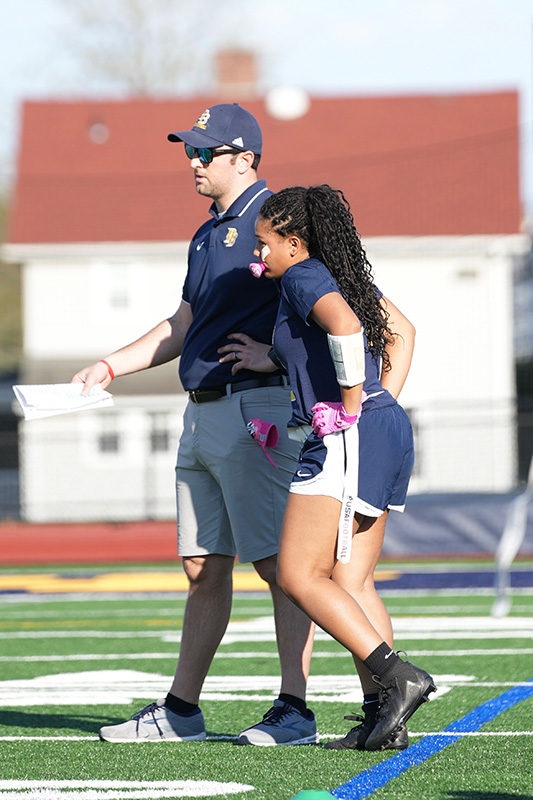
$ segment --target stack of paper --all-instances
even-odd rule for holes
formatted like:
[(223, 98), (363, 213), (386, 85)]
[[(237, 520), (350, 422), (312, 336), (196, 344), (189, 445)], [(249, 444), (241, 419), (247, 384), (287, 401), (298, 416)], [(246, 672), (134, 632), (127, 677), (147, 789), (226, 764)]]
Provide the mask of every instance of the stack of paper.
[(107, 406), (113, 406), (113, 399), (111, 394), (103, 390), (100, 384), (93, 386), (87, 396), (80, 395), (84, 387), (82, 382), (72, 384), (26, 385), (13, 385), (13, 390), (24, 414), (26, 420), (36, 419), (85, 409), (99, 408)]

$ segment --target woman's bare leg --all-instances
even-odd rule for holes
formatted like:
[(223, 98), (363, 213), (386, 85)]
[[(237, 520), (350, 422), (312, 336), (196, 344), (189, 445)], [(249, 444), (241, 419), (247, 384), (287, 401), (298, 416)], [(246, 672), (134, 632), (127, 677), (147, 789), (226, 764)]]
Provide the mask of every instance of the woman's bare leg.
[[(318, 624), (375, 673), (379, 679), (379, 709), (375, 725), (366, 739), (365, 750), (375, 750), (390, 746), (401, 727), (435, 688), (432, 677), (428, 673), (412, 664), (406, 664), (391, 650), (366, 614), (378, 615), (386, 627), (387, 614), (369, 590), (362, 606), (351, 592), (335, 581), (335, 549), (340, 508), (340, 502), (328, 497), (289, 494), (282, 531), (278, 565), (278, 581), (280, 588)], [(382, 535), (374, 539), (377, 527), (371, 536), (363, 540), (351, 558), (362, 558), (361, 574), (369, 574), (371, 562), (376, 559)], [(341, 584), (346, 582), (341, 576)]]
[[(332, 575), (334, 581), (352, 595), (364, 612), (371, 624), (389, 646), (393, 648), (393, 633), (391, 620), (387, 610), (375, 587), (374, 574), (382, 548), (387, 518), (387, 512), (378, 518), (358, 517), (358, 529), (353, 538), (352, 545), (352, 557), (348, 564), (336, 563)], [(353, 657), (361, 682), (364, 693), (376, 692), (376, 685), (369, 671), (357, 656)]]
[(278, 582), (283, 591), (319, 625), (362, 661), (383, 642), (383, 638), (372, 625), (362, 607), (347, 589), (331, 578), (336, 563), (335, 552), (338, 522), (340, 514), (340, 502), (330, 497), (289, 494), (283, 526), (278, 563)]

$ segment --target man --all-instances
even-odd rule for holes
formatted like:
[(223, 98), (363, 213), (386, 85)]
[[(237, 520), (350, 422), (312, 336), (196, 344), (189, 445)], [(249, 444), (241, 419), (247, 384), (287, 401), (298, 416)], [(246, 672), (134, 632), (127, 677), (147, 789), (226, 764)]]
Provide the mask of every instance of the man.
[[(304, 701), (314, 633), (309, 619), (283, 595), (276, 583), (277, 548), (286, 497), (300, 447), (287, 438), (286, 423), (290, 416), (290, 394), (285, 377), (268, 356), (278, 302), (275, 281), (257, 281), (248, 270), (255, 246), (254, 223), (260, 207), (270, 192), (256, 174), (262, 150), (261, 129), (253, 116), (237, 104), (219, 104), (205, 110), (190, 130), (168, 134), (171, 142), (184, 142), (198, 193), (212, 199), (211, 218), (195, 234), (189, 248), (187, 273), (181, 303), (175, 314), (136, 341), (77, 373), (71, 380), (85, 383), (84, 394), (97, 382), (105, 388), (113, 378), (165, 363), (181, 355), (179, 373), (184, 389), (190, 392), (177, 459), (178, 548), (189, 583), (179, 658), (173, 683), (167, 697), (145, 707), (127, 722), (102, 728), (99, 736), (108, 742), (197, 740), (206, 738), (204, 719), (198, 704), (202, 685), (229, 620), (232, 597), (232, 572), (236, 554), (241, 562), (252, 562), (259, 575), (268, 583), (272, 595), (282, 679), (280, 694), (261, 722), (240, 733), (239, 743), (261, 745), (310, 743), (317, 741), (316, 720)], [(259, 419), (278, 425), (280, 443), (273, 452), (275, 467), (246, 429), (250, 419)], [(250, 355), (261, 356), (265, 373), (247, 370)], [(228, 355), (228, 336), (239, 331)]]

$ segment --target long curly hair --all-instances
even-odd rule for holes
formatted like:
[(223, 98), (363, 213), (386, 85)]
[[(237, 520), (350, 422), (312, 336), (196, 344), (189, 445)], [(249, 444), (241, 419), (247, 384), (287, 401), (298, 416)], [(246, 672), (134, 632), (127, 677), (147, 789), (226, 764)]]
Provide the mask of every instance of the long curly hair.
[(259, 216), (268, 223), (277, 234), (284, 238), (294, 233), (303, 240), (311, 257), (319, 258), (330, 271), (346, 301), (357, 316), (365, 330), (369, 348), (373, 356), (382, 358), (384, 371), (390, 369), (390, 362), (385, 347), (394, 337), (388, 326), (388, 315), (382, 307), (376, 293), (371, 268), (354, 222), (349, 204), (342, 191), (325, 184), (307, 188), (298, 186), (284, 189), (270, 196), (261, 207)]

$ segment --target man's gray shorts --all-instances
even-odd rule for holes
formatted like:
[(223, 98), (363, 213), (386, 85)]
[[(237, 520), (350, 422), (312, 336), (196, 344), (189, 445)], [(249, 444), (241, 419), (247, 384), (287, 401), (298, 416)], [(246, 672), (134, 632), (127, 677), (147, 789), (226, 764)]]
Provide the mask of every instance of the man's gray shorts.
[[(301, 446), (287, 437), (287, 423), (291, 415), (290, 388), (274, 386), (245, 390), (211, 402), (196, 404), (189, 401), (184, 414), (184, 429), (179, 443), (176, 472), (178, 540), (178, 551), (181, 556), (205, 555), (214, 553), (238, 557), (243, 564), (277, 554), (282, 521), (290, 484)], [(269, 463), (259, 444), (251, 436), (246, 426), (250, 419), (258, 419), (278, 425), (279, 444), (268, 451), (278, 468)]]

